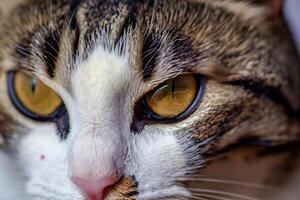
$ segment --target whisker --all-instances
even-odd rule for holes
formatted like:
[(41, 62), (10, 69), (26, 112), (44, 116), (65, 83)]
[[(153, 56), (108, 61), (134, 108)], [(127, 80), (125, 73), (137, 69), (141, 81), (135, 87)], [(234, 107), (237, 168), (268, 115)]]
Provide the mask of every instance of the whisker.
[(215, 179), (211, 178), (180, 178), (177, 180), (188, 181), (192, 181), (207, 182), (214, 183), (227, 184), (241, 186), (253, 188), (262, 189), (267, 189), (274, 190), (276, 189), (270, 186), (267, 186), (253, 183), (249, 183), (245, 182), (230, 180)]
[(208, 199), (198, 196), (190, 195), (189, 198), (191, 199), (202, 200), (206, 200)]
[(206, 200), (208, 199), (200, 197), (194, 196), (189, 197), (192, 199), (201, 200)]
[(196, 196), (204, 197), (213, 198), (219, 200), (232, 200), (234, 199), (219, 196), (215, 195), (205, 194), (197, 194)]
[[(173, 179), (175, 179), (179, 181), (189, 181), (204, 182), (221, 184), (236, 185), (236, 186), (252, 188), (259, 189), (278, 190), (278, 189), (273, 187), (259, 184), (232, 180), (219, 179), (209, 178), (204, 177), (206, 176), (200, 175), (190, 175), (178, 176), (174, 175), (174, 177), (171, 177)], [(170, 178), (170, 177), (155, 177), (152, 179), (159, 180), (169, 180)]]
[(243, 199), (248, 200), (260, 200), (257, 198), (245, 195), (239, 194), (236, 193), (223, 191), (219, 190), (205, 189), (189, 188), (191, 191), (198, 192), (210, 193), (215, 194), (220, 194), (229, 196)]

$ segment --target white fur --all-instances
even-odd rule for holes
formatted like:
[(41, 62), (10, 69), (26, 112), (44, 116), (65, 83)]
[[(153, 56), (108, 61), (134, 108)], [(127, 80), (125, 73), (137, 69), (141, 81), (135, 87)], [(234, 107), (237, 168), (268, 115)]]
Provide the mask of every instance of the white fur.
[(31, 132), (28, 136), (23, 139), (20, 145), (20, 152), (19, 156), (23, 166), (25, 166), (26, 174), (30, 177), (26, 187), (28, 194), (33, 195), (30, 199), (73, 199), (82, 197), (79, 191), (76, 190), (75, 187), (69, 179), (69, 175), (67, 169), (67, 159), (66, 155), (67, 151), (65, 144), (60, 142), (53, 125), (48, 127), (40, 127), (35, 131)]
[(0, 200), (17, 199), (27, 200), (25, 193), (25, 179), (24, 175), (20, 172), (20, 169), (16, 167), (16, 164), (12, 158), (6, 154), (0, 151)]
[(133, 146), (132, 152), (135, 157), (135, 167), (130, 168), (129, 171), (133, 170), (136, 177), (139, 181), (140, 187), (140, 198), (150, 198), (150, 199), (163, 197), (162, 193), (169, 191), (174, 193), (173, 189), (177, 187), (176, 192), (181, 193), (188, 194), (188, 192), (184, 189), (173, 185), (175, 180), (179, 177), (183, 176), (185, 171), (183, 170), (186, 166), (186, 162), (184, 154), (181, 150), (181, 147), (174, 135), (174, 133), (170, 133), (166, 130), (162, 132), (162, 130), (155, 128), (147, 128), (143, 134), (145, 134), (137, 137), (136, 136)]
[(130, 79), (130, 68), (127, 67), (127, 62), (125, 58), (117, 55), (117, 53), (106, 51), (100, 44), (91, 54), (89, 58), (78, 66), (78, 69), (74, 75), (72, 81), (74, 96), (74, 102), (70, 116), (74, 126), (69, 140), (69, 153), (70, 169), (75, 177), (79, 176), (88, 179), (98, 179), (104, 176), (114, 176), (121, 166), (125, 156), (126, 150), (128, 132), (124, 131), (126, 126), (126, 116), (124, 112), (126, 104), (126, 96), (122, 96), (123, 88), (127, 84)]

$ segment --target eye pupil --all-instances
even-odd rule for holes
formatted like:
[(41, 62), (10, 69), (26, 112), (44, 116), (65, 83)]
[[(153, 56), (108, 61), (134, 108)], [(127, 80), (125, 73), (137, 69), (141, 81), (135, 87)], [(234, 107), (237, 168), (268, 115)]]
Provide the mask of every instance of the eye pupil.
[(175, 82), (174, 80), (171, 80), (171, 84), (170, 82), (171, 88), (171, 92), (172, 100), (174, 97), (176, 92), (175, 87), (176, 89)]
[(31, 81), (31, 88), (32, 96), (34, 96), (36, 90), (37, 84), (37, 80), (34, 78), (32, 78)]

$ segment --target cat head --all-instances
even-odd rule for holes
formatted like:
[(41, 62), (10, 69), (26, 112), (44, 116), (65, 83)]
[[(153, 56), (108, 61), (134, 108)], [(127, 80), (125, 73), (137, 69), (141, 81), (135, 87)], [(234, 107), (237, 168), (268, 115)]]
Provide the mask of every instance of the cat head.
[(0, 22), (0, 58), (1, 72), (0, 129), (4, 146), (15, 157), (28, 179), (26, 183), (26, 193), (30, 198), (45, 199), (104, 199), (153, 199), (191, 197), (192, 192), (183, 184), (203, 166), (212, 153), (245, 138), (256, 139), (273, 145), (297, 138), (299, 114), (299, 59), (284, 23), (280, 20), (269, 22), (270, 11), (267, 7), (241, 1), (185, 1), (181, 0), (147, 1), (27, 1), (11, 11), (9, 16)]

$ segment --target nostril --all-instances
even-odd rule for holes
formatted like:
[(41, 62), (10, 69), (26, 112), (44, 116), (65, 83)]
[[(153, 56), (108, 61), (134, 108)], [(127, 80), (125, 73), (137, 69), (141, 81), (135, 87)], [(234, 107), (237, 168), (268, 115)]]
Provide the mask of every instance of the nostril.
[(106, 193), (107, 188), (115, 184), (117, 180), (115, 177), (111, 176), (106, 176), (108, 177), (102, 177), (97, 180), (84, 180), (86, 179), (76, 177), (72, 178), (72, 181), (87, 195), (88, 199), (89, 200), (104, 200)]

